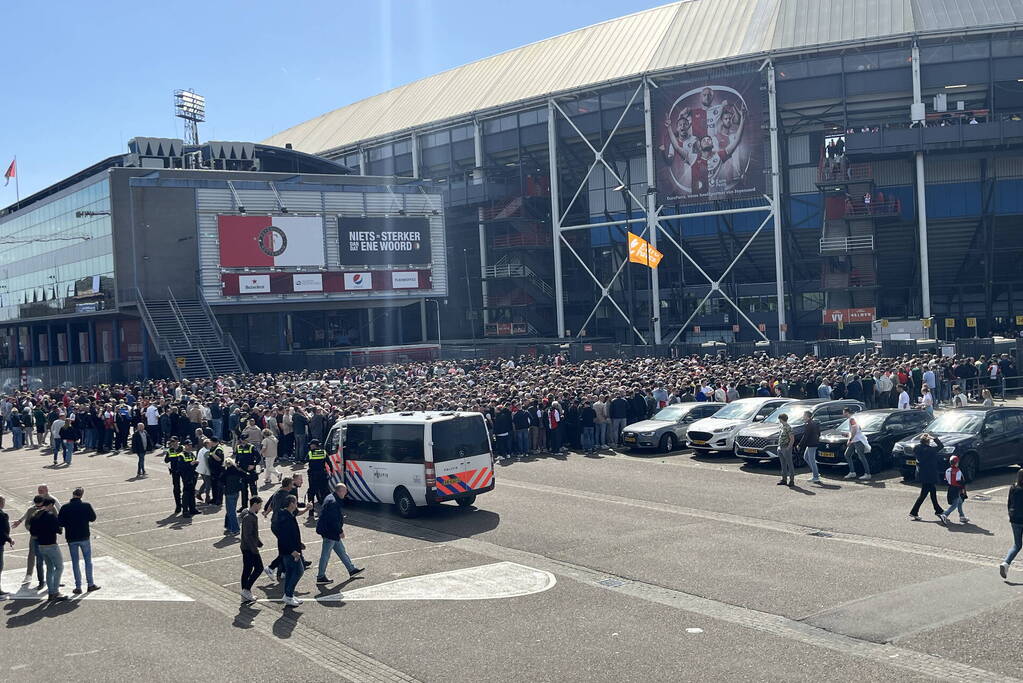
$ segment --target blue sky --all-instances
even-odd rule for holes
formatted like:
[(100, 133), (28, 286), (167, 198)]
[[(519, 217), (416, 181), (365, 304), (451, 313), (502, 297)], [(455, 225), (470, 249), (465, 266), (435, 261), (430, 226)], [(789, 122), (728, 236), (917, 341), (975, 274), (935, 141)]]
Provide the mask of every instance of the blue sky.
[[(191, 87), (207, 97), (208, 122), (199, 128), (202, 139), (260, 141), (275, 132), (361, 98), (473, 60), (614, 17), (663, 4), (668, 0), (472, 0), (294, 0), (287, 2), (224, 0), (129, 1), (1, 0), (0, 25), (4, 25), (3, 105), (0, 109), (0, 174), (17, 154), (22, 198), (107, 156), (124, 151), (132, 136), (182, 137), (182, 125), (173, 115), (172, 90)], [(0, 207), (15, 201), (14, 181), (5, 189), (0, 182)]]

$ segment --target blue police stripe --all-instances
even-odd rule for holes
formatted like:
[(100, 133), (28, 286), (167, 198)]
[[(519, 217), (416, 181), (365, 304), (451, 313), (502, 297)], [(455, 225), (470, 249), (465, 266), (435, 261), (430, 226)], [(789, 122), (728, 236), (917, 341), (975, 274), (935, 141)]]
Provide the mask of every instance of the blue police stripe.
[(354, 489), (359, 490), (363, 497), (363, 500), (375, 502), (380, 502), (379, 498), (375, 495), (364, 479), (359, 473), (352, 471), (346, 471), (346, 477), (349, 478), (353, 485)]
[(353, 499), (361, 501), (365, 501), (364, 495), (362, 494), (354, 484), (352, 475), (346, 471), (345, 476), (345, 482), (348, 487), (349, 491), (348, 495)]

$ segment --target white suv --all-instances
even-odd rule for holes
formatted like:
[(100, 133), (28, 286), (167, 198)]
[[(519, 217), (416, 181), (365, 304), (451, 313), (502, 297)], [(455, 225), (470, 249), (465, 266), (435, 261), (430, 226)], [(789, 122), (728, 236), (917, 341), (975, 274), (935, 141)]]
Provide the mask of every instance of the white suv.
[(687, 434), (688, 445), (698, 452), (733, 451), (734, 438), (743, 427), (762, 421), (779, 407), (794, 401), (790, 398), (755, 397), (736, 400), (728, 404), (712, 416), (696, 421), (690, 425)]

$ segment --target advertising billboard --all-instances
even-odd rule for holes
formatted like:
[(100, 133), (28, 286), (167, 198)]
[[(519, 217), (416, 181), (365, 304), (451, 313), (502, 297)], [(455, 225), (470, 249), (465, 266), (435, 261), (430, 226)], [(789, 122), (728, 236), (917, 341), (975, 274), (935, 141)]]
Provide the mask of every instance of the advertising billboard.
[(398, 216), (392, 217), (360, 217), (338, 216), (339, 246), (340, 264), (345, 265), (426, 265), (432, 262), (429, 218), (423, 217)]
[(654, 134), (656, 183), (659, 202), (666, 204), (685, 204), (734, 199), (759, 198), (764, 192), (763, 160), (764, 156), (761, 105), (761, 77), (759, 73), (745, 75), (713, 77), (660, 86), (652, 92), (652, 119)]
[(218, 222), (220, 265), (227, 268), (246, 267), (280, 267), (325, 266), (325, 258), (323, 221), (321, 216), (291, 216), (219, 215)]

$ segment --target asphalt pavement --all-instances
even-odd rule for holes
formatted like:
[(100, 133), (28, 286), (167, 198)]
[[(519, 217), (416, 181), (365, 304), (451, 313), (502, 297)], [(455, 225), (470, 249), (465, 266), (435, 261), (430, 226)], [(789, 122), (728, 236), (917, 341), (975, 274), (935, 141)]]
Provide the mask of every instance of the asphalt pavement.
[[(1004, 582), (996, 568), (1011, 542), (1004, 497), (1017, 468), (988, 472), (974, 484), (966, 509), (972, 524), (943, 527), (930, 515), (915, 523), (906, 516), (918, 490), (890, 470), (869, 483), (845, 481), (843, 469), (824, 472), (824, 486), (811, 485), (805, 467), (797, 472), (797, 488), (777, 486), (778, 469), (717, 456), (605, 452), (531, 458), (498, 464), (496, 489), (465, 510), (450, 503), (404, 521), (389, 506), (347, 505), (347, 550), (366, 573), (351, 581), (336, 558), (327, 570), (334, 583), (317, 587), (312, 568), (298, 584), (302, 607), (284, 607), (279, 585), (261, 576), (254, 589), (258, 602), (244, 605), (238, 595), (241, 564), (237, 539), (223, 534), (223, 511), (207, 506), (190, 521), (174, 515), (169, 477), (160, 454), (150, 455), (149, 478), (137, 479), (132, 454), (77, 454), (71, 467), (52, 467), (49, 453), (31, 449), (0, 451), (0, 490), (12, 518), (19, 516), (41, 482), (62, 502), (80, 484), (97, 512), (92, 546), (100, 591), (59, 605), (44, 602), (31, 583), (22, 587), (27, 537), (19, 528), (6, 555), (2, 588), (18, 595), (0, 604), (6, 629), (0, 680), (37, 681), (72, 675), (83, 680), (107, 680), (134, 674), (156, 680), (254, 679), (444, 681), (873, 680), (1015, 680), (1023, 631), (1014, 617), (1023, 600), (1023, 572), (1014, 569)], [(320, 540), (302, 518), (307, 559), (318, 560)], [(261, 524), (265, 562), (276, 555), (266, 519)], [(69, 593), (74, 583), (68, 562), (62, 579)]]

